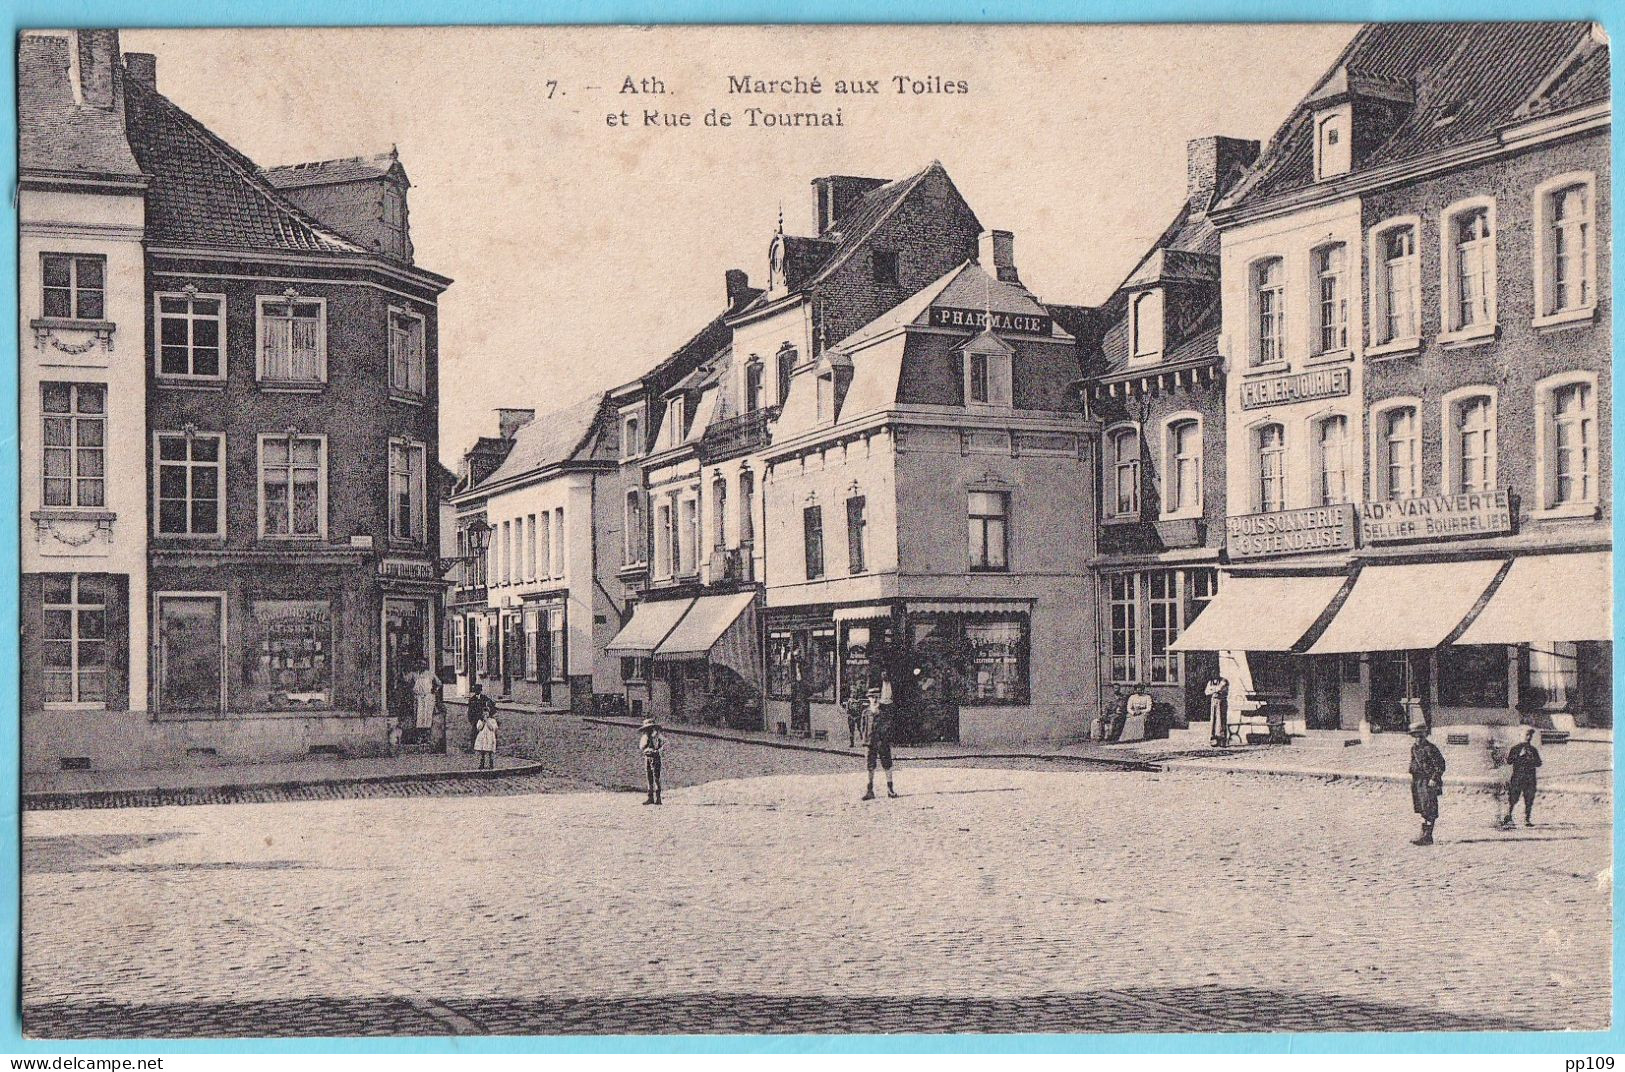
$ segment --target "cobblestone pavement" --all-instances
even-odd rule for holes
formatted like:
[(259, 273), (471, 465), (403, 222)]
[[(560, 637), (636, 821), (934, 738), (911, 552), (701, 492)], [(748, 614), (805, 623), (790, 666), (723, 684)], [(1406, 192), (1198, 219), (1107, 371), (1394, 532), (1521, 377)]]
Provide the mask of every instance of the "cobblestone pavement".
[(903, 766), (900, 799), (861, 803), (862, 773), (848, 765), (842, 773), (791, 773), (672, 788), (660, 809), (626, 793), (563, 792), (26, 813), (24, 817), (23, 981), (25, 1030), (42, 1037), (420, 1033), (1113, 1031), (1604, 1029), (1610, 997), (1610, 830), (1607, 809), (1553, 798), (1534, 831), (1493, 832), (1485, 799), (1446, 793), (1440, 845), (1418, 850), (1404, 787), (1213, 775)]

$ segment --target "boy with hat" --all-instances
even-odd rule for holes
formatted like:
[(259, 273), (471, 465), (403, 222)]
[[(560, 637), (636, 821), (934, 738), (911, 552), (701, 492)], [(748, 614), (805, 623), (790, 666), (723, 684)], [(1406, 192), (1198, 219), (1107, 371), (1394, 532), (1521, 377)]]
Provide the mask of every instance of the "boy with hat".
[(893, 783), (893, 766), (892, 741), (895, 734), (894, 706), (886, 701), (889, 681), (883, 680), (882, 687), (869, 691), (871, 721), (868, 730), (866, 759), (868, 775), (868, 782), (866, 791), (861, 800), (875, 800), (874, 780), (877, 763), (884, 771), (888, 797), (897, 798)]
[(643, 804), (648, 805), (658, 805), (662, 804), (661, 765), (661, 750), (663, 746), (663, 739), (657, 722), (651, 717), (646, 717), (639, 728), (638, 747), (645, 760), (648, 795)]
[(1500, 824), (1504, 828), (1512, 827), (1515, 808), (1521, 797), (1524, 805), (1524, 826), (1532, 826), (1532, 811), (1537, 783), (1537, 769), (1543, 763), (1538, 750), (1533, 743), (1537, 728), (1532, 725), (1525, 727), (1522, 741), (1514, 746), (1507, 755), (1507, 761), (1512, 770), (1508, 785), (1508, 800), (1507, 811)]
[(1413, 809), (1422, 819), (1421, 834), (1411, 842), (1418, 846), (1434, 844), (1433, 832), (1438, 816), (1438, 806), (1446, 765), (1442, 752), (1428, 739), (1429, 729), (1424, 716), (1417, 711), (1410, 724), (1410, 732), (1414, 739), (1411, 754), (1409, 771), (1412, 782)]

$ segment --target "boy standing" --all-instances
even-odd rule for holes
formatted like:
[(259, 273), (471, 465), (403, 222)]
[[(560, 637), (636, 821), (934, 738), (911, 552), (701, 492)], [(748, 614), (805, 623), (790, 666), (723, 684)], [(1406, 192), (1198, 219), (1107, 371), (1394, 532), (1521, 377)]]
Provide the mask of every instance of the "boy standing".
[(893, 704), (885, 702), (885, 686), (890, 683), (883, 681), (882, 689), (871, 693), (871, 707), (872, 721), (869, 729), (866, 754), (868, 781), (866, 792), (861, 799), (866, 801), (875, 799), (874, 780), (877, 763), (884, 771), (888, 797), (897, 798), (893, 783), (893, 767), (892, 742), (895, 732), (895, 721)]
[(1524, 823), (1526, 827), (1532, 826), (1532, 810), (1537, 784), (1537, 769), (1543, 764), (1538, 750), (1533, 743), (1537, 727), (1529, 726), (1524, 729), (1524, 739), (1509, 751), (1507, 761), (1513, 770), (1508, 785), (1508, 798), (1507, 811), (1500, 824), (1505, 829), (1513, 826), (1513, 813), (1520, 797), (1524, 805)]
[(645, 719), (639, 728), (638, 739), (638, 747), (644, 758), (648, 791), (644, 805), (658, 805), (662, 804), (661, 765), (661, 752), (663, 745), (663, 740), (658, 724), (650, 717)]

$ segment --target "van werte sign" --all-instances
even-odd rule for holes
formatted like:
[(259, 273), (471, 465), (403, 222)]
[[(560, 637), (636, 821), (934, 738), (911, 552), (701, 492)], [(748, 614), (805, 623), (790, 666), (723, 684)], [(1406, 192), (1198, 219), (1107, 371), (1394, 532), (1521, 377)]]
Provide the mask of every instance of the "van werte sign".
[(1231, 559), (1309, 553), (1353, 549), (1355, 536), (1354, 509), (1350, 503), (1329, 506), (1237, 516), (1226, 518), (1226, 547)]
[(1287, 404), (1349, 395), (1351, 388), (1351, 375), (1348, 367), (1335, 367), (1244, 382), (1241, 389), (1241, 403), (1244, 410), (1260, 408), (1277, 404)]
[(1421, 539), (1465, 538), (1510, 533), (1513, 527), (1510, 491), (1503, 489), (1488, 492), (1433, 496), (1365, 503), (1360, 506), (1360, 529), (1362, 541), (1366, 543), (1382, 543)]
[(980, 329), (990, 326), (993, 330), (1022, 334), (1048, 336), (1052, 334), (1052, 320), (1049, 316), (946, 307), (931, 307), (929, 320), (930, 326), (955, 328)]

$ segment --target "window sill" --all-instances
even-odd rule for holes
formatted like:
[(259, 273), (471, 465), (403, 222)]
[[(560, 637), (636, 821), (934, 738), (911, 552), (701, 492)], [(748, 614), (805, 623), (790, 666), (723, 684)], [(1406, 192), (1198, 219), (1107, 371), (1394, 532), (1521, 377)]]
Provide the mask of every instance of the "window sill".
[(1353, 350), (1346, 348), (1336, 350), (1327, 351), (1311, 355), (1304, 364), (1308, 366), (1324, 365), (1348, 362), (1353, 361)]
[(262, 391), (273, 393), (311, 394), (323, 392), (326, 386), (325, 382), (291, 381), (272, 381), (260, 380), (259, 385)]
[(30, 513), (30, 519), (34, 521), (82, 521), (111, 522), (116, 520), (117, 516), (116, 512), (98, 508), (52, 507), (47, 507)]
[(1205, 512), (1199, 507), (1193, 509), (1182, 510), (1177, 512), (1159, 514), (1157, 520), (1163, 522), (1190, 520), (1201, 520)]
[(1420, 337), (1406, 337), (1368, 348), (1365, 352), (1366, 358), (1412, 356), (1419, 353), (1422, 345)]
[(1251, 363), (1243, 373), (1244, 378), (1281, 374), (1290, 370), (1290, 364), (1287, 360), (1283, 359), (1264, 363)]
[(1113, 515), (1108, 514), (1101, 517), (1100, 524), (1107, 526), (1119, 526), (1141, 524), (1145, 521), (1141, 514)]
[(106, 702), (83, 702), (47, 701), (42, 704), (42, 710), (53, 711), (104, 711), (108, 710)]
[(1441, 333), (1434, 339), (1444, 349), (1461, 349), (1495, 342), (1499, 336), (1499, 326), (1495, 322)]
[(1592, 323), (1596, 318), (1597, 311), (1595, 305), (1573, 309), (1563, 310), (1533, 318), (1530, 325), (1537, 330), (1557, 327)]
[(226, 383), (225, 377), (173, 377), (157, 376), (154, 380), (155, 386), (164, 389), (215, 392), (225, 391)]
[(392, 389), (389, 393), (389, 400), (393, 402), (420, 407), (426, 403), (426, 396), (420, 393), (404, 392)]
[(1574, 520), (1578, 519), (1595, 520), (1600, 514), (1598, 503), (1575, 503), (1534, 510), (1531, 514), (1531, 518), (1536, 521), (1553, 520)]
[(42, 317), (30, 321), (28, 326), (36, 331), (62, 330), (85, 331), (112, 334), (116, 329), (116, 324), (112, 321), (58, 317)]
[(278, 535), (261, 533), (258, 537), (258, 542), (276, 545), (282, 544), (291, 545), (310, 545), (319, 544), (325, 541), (325, 536), (317, 534), (309, 535)]
[(981, 566), (970, 566), (969, 573), (974, 575), (979, 574), (1008, 574), (1011, 572), (1008, 566), (999, 567)]
[(156, 541), (178, 541), (194, 545), (207, 543), (221, 545), (225, 545), (226, 539), (223, 534), (215, 533), (193, 533), (155, 532), (152, 537)]

